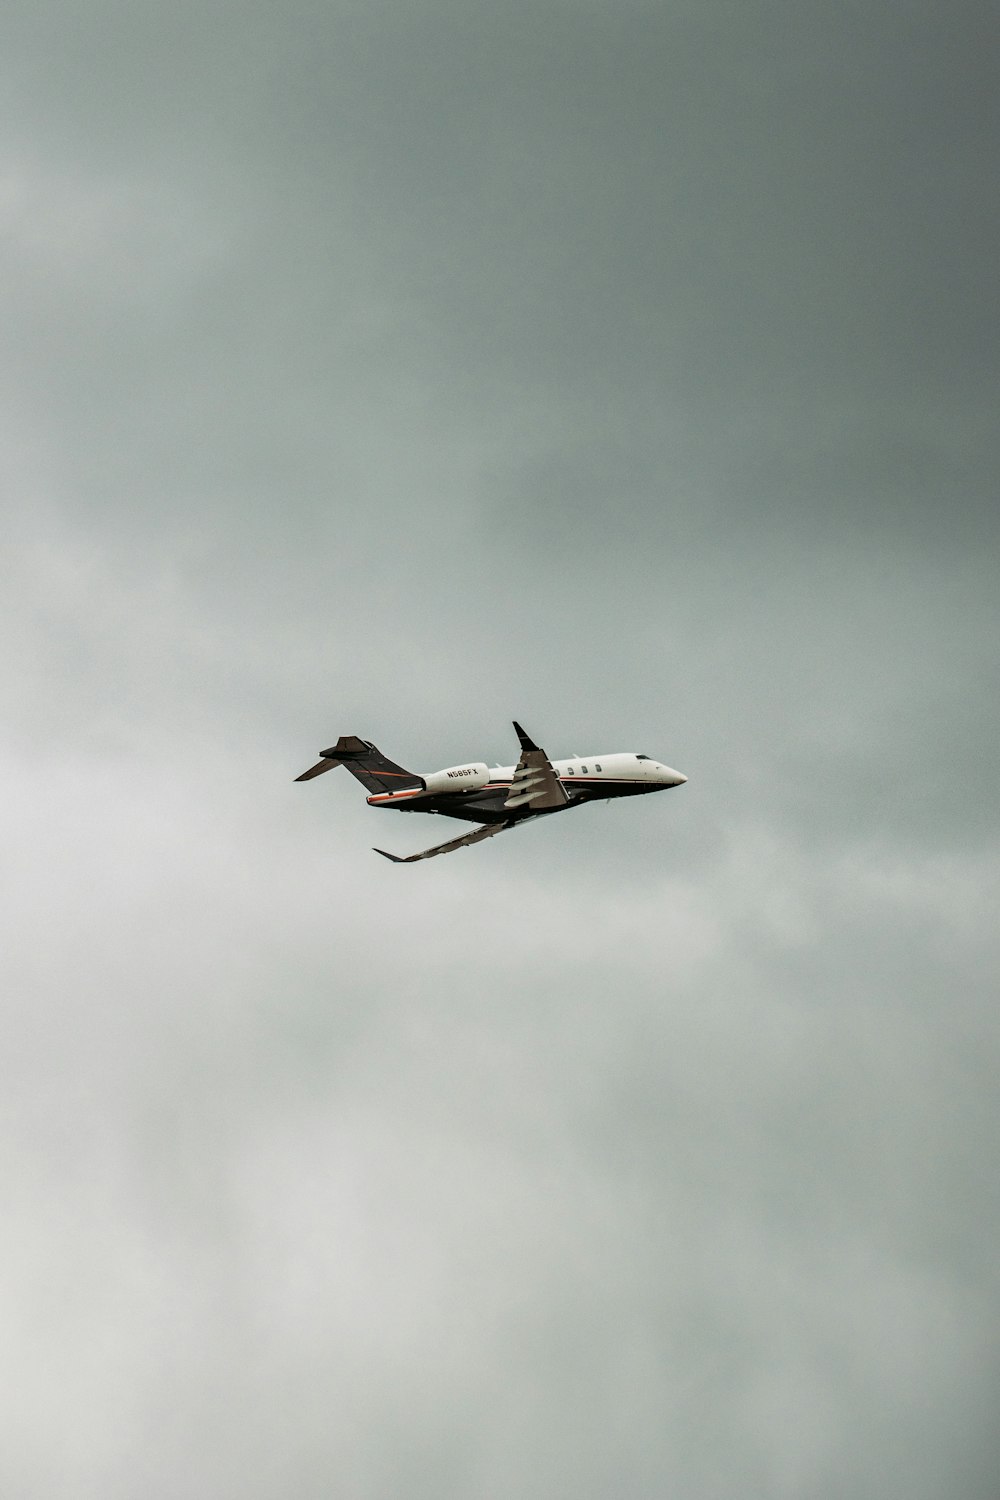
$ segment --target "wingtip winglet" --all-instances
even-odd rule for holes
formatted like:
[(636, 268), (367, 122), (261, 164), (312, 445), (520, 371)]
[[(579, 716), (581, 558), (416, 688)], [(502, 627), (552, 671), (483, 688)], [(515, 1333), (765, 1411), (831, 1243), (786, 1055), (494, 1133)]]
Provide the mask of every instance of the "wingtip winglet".
[(522, 750), (526, 751), (537, 750), (538, 746), (534, 743), (517, 721), (512, 721), (514, 728), (519, 740)]

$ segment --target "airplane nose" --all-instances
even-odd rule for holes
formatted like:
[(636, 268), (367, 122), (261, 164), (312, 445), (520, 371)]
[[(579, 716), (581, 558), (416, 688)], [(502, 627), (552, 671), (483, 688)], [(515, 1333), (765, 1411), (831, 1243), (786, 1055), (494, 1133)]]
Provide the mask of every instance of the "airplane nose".
[(668, 785), (675, 786), (686, 783), (688, 779), (684, 774), (672, 768), (664, 766), (660, 768), (664, 773)]

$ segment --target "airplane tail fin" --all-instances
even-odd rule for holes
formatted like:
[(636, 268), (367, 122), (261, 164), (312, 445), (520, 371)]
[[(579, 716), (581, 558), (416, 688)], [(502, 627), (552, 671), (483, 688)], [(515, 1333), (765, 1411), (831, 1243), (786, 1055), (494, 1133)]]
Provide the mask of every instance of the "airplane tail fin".
[(343, 764), (362, 784), (369, 794), (423, 787), (423, 779), (386, 758), (375, 745), (353, 736), (341, 736), (335, 746), (320, 752), (322, 760), (294, 780), (301, 781), (307, 780)]

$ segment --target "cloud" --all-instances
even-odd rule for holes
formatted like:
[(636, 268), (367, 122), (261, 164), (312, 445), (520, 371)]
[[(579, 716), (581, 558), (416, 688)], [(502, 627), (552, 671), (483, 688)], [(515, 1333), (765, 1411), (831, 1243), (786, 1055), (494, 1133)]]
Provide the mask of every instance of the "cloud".
[[(989, 748), (996, 738), (990, 198), (981, 189), (989, 107), (981, 11), (827, 17), (814, 8), (511, 6), (500, 9), (384, 6), (14, 12), (6, 71), (17, 114), (0, 179), (8, 571), (0, 600), (5, 814), (3, 1366), (14, 1420), (0, 1467), (12, 1495), (434, 1495), (991, 1495), (995, 1465), (995, 1004), (998, 845)], [(398, 870), (368, 852), (434, 843), (423, 823), (369, 810), (346, 774), (292, 784), (332, 734), (360, 733), (415, 768), (513, 755), (513, 716), (555, 755), (621, 745), (664, 757), (691, 778), (668, 797), (551, 820), (434, 864)]]

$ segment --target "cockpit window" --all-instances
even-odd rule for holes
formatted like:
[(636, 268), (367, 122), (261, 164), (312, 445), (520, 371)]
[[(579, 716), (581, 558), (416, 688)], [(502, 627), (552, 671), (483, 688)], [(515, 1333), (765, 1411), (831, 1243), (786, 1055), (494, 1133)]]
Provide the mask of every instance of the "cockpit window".
[(635, 759), (642, 760), (648, 760), (651, 758), (645, 754), (638, 754)]

